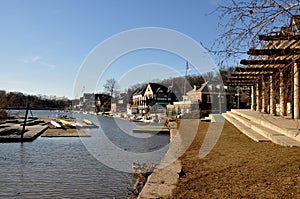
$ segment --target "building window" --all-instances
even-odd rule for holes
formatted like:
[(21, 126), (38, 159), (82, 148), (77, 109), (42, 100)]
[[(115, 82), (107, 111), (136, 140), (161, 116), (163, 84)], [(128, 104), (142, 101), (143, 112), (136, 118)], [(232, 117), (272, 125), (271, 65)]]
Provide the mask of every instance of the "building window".
[(211, 95), (207, 95), (207, 103), (212, 103), (212, 96)]
[(220, 102), (223, 103), (225, 102), (224, 97), (225, 96), (220, 96)]
[(217, 87), (219, 90), (220, 91), (224, 91), (224, 87), (221, 85), (217, 85)]

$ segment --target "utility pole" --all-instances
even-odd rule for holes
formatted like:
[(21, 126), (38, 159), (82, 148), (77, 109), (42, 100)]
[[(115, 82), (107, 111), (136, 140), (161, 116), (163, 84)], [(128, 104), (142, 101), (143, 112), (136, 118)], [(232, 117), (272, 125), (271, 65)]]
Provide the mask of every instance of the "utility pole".
[(219, 100), (219, 114), (223, 113), (222, 112), (222, 108), (221, 105), (222, 101), (222, 97), (220, 91), (219, 92), (218, 96)]
[(186, 93), (186, 84), (187, 82), (186, 81), (187, 73), (189, 69), (189, 66), (187, 61), (186, 64), (186, 69), (184, 79), (183, 92), (183, 97)]

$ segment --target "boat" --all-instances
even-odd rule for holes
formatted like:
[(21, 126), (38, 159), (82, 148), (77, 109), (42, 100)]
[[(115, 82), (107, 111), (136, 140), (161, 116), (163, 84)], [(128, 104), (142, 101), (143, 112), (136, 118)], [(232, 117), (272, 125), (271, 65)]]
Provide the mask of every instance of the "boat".
[(153, 115), (149, 116), (145, 116), (137, 118), (138, 121), (146, 123), (153, 123), (158, 122), (157, 115)]
[(59, 121), (62, 125), (67, 126), (71, 126), (71, 123), (73, 123), (65, 120), (60, 119)]
[(83, 122), (88, 125), (93, 125), (93, 121), (92, 123), (91, 121), (87, 119), (83, 119)]
[(77, 122), (73, 122), (69, 125), (76, 128), (77, 127), (83, 127), (83, 125)]
[(54, 128), (61, 128), (61, 125), (55, 121), (51, 120), (50, 123)]

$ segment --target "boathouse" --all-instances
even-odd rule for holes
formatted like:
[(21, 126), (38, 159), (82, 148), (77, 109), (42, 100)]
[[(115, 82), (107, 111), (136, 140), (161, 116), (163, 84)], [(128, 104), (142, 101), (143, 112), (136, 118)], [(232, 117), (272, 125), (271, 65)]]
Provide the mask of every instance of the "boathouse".
[(95, 104), (93, 104), (95, 108), (95, 112), (97, 113), (102, 112), (107, 112), (111, 110), (111, 96), (106, 94), (96, 94), (98, 93), (94, 94), (93, 103)]
[(172, 103), (178, 100), (176, 96), (173, 92), (172, 89), (160, 84), (156, 83), (148, 83), (147, 85), (142, 88), (137, 89), (132, 95), (131, 98), (131, 103), (129, 107), (129, 109), (133, 108), (133, 110), (137, 108), (139, 113), (148, 113), (150, 109), (157, 109), (158, 105), (160, 107), (165, 107), (170, 104), (174, 104)]
[(202, 111), (202, 116), (206, 116), (210, 113), (220, 113), (225, 112), (228, 108), (232, 108), (232, 106), (236, 100), (235, 101), (235, 96), (236, 92), (230, 87), (224, 86), (223, 84), (206, 81), (198, 88), (195, 84), (193, 89), (187, 92), (185, 96), (183, 96), (183, 101), (175, 102), (173, 106), (168, 106), (168, 112), (176, 113), (176, 114), (180, 113), (184, 113), (197, 112)]

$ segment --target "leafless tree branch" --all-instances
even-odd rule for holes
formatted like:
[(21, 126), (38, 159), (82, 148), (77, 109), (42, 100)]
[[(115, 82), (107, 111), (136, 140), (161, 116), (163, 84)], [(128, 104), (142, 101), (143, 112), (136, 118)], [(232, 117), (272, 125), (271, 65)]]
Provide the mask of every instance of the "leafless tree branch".
[(298, 15), (300, 10), (300, 0), (231, 0), (230, 2), (226, 1), (226, 5), (219, 5), (215, 12), (221, 13), (219, 17), (218, 32), (219, 32), (218, 37), (211, 47), (207, 50), (214, 54), (218, 60), (219, 64), (223, 63), (223, 64), (235, 62), (240, 59), (243, 54), (251, 47), (259, 47), (261, 43), (258, 38), (259, 35), (274, 32), (278, 32), (283, 25), (288, 26), (291, 16)]

